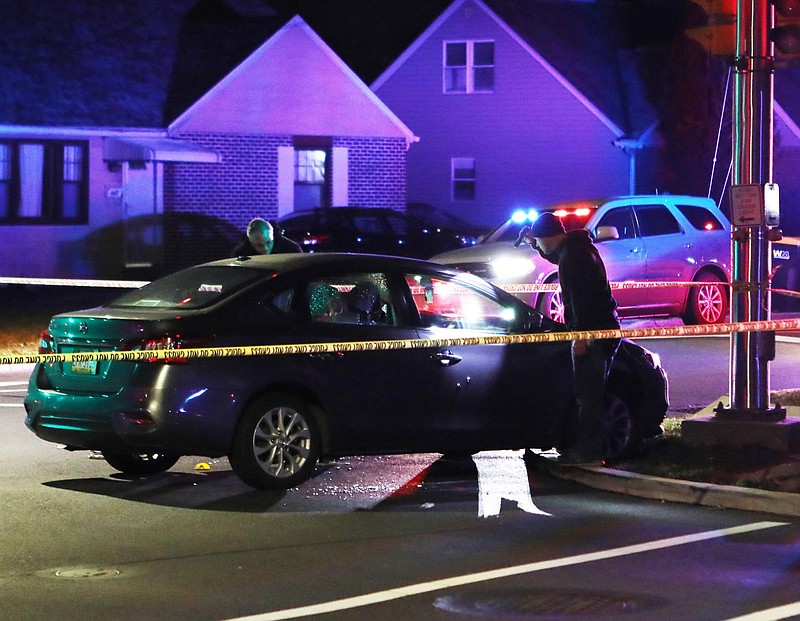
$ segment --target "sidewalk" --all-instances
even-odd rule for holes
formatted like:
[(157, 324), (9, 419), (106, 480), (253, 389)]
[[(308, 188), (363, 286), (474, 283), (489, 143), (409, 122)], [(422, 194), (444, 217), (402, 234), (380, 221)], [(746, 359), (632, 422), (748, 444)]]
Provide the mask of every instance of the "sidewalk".
[[(800, 517), (800, 493), (775, 492), (736, 486), (710, 484), (648, 476), (611, 468), (563, 466), (541, 457), (538, 462), (540, 468), (556, 477), (577, 482), (593, 488), (638, 497), (712, 507), (761, 512), (792, 517)], [(800, 455), (795, 455), (785, 469), (785, 474), (800, 482)]]

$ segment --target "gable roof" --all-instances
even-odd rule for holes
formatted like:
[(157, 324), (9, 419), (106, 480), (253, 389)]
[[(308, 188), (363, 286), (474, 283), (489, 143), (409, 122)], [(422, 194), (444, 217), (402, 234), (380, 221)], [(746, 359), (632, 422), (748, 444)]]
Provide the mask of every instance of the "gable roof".
[[(27, 126), (165, 128), (288, 22), (297, 13), (365, 83), (371, 83), (454, 2), (450, 0), (168, 0), (118, 0), (65, 2), (61, 0), (4, 0), (0, 32), (0, 124)], [(648, 127), (663, 77), (660, 72), (671, 41), (681, 34), (683, 3), (674, 0), (594, 1), (545, 0), (479, 0), (606, 117), (632, 137)], [(789, 118), (800, 123), (800, 68), (776, 70), (776, 99)]]

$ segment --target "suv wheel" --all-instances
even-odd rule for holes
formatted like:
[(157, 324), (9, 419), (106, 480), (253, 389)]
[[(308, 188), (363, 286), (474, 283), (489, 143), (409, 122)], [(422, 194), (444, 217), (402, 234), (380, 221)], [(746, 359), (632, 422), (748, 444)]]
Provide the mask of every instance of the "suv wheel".
[(710, 273), (698, 275), (696, 281), (703, 284), (692, 286), (688, 298), (686, 312), (684, 318), (688, 324), (711, 324), (723, 321), (728, 310), (728, 297), (724, 286), (715, 283), (722, 283), (721, 279)]
[[(564, 306), (560, 291), (548, 291), (540, 296), (538, 304), (536, 307), (541, 314), (548, 318), (561, 323), (565, 323), (564, 312)], [(556, 279), (547, 284), (554, 284), (558, 282)]]

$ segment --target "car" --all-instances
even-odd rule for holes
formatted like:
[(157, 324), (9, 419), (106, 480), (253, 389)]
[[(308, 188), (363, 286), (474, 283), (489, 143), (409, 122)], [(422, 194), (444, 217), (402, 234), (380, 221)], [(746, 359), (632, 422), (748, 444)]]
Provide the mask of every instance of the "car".
[[(228, 457), (233, 471), (245, 482), (260, 489), (287, 489), (311, 477), (320, 461), (347, 455), (431, 452), (462, 456), (486, 449), (555, 448), (573, 436), (574, 410), (569, 342), (551, 337), (546, 343), (472, 344), (453, 338), (537, 334), (564, 329), (516, 298), (481, 279), (425, 261), (377, 255), (324, 253), (272, 255), (221, 260), (189, 268), (124, 294), (103, 306), (54, 316), (42, 336), (41, 353), (110, 352), (167, 350), (163, 356), (139, 360), (79, 360), (36, 364), (24, 399), (27, 427), (40, 438), (76, 450), (100, 450), (110, 466), (128, 475), (143, 476), (165, 471), (184, 455)], [(658, 435), (668, 404), (667, 379), (657, 355), (631, 342), (623, 341), (609, 376), (605, 450), (609, 459), (633, 452), (645, 439)], [(330, 352), (311, 347), (303, 353), (240, 355), (247, 346), (337, 344)], [(180, 348), (217, 347), (237, 355), (227, 357), (178, 357)], [(358, 344), (373, 342), (408, 343), (405, 347), (366, 348)]]
[[(620, 317), (682, 317), (686, 323), (709, 324), (724, 321), (729, 307), (728, 283), (730, 279), (731, 224), (712, 199), (677, 195), (640, 195), (564, 202), (529, 210), (519, 210), (473, 247), (436, 254), (431, 260), (476, 274), (499, 285), (535, 285), (557, 282), (557, 267), (544, 259), (526, 244), (515, 246), (520, 229), (537, 218), (540, 213), (551, 212), (558, 215), (567, 230), (585, 228), (590, 232), (604, 261), (611, 283), (659, 281), (687, 283), (687, 286), (618, 288), (613, 290)], [(550, 318), (563, 322), (563, 305), (558, 291), (535, 291), (521, 294), (536, 308)]]
[(299, 211), (279, 219), (278, 223), (286, 236), (300, 244), (305, 252), (349, 252), (381, 254), (425, 259), (443, 251), (466, 247), (476, 243), (476, 237), (468, 231), (429, 224), (420, 219), (395, 210), (385, 208), (333, 207), (331, 208)]

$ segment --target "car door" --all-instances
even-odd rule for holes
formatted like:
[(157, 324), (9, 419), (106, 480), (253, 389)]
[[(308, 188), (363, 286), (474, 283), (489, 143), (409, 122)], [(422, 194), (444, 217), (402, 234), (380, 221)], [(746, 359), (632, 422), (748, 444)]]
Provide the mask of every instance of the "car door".
[[(474, 452), (480, 449), (526, 447), (555, 444), (560, 435), (565, 415), (572, 401), (569, 343), (479, 345), (455, 342), (429, 349), (426, 386), (433, 400), (443, 404), (426, 424), (432, 438), (449, 450)], [(501, 301), (491, 294), (492, 289), (467, 287), (463, 281), (416, 273), (405, 275), (420, 322), (419, 337), (425, 339), (453, 339), (510, 334), (521, 331), (528, 313), (534, 313), (531, 308), (510, 297)]]
[(427, 389), (431, 373), (436, 366), (428, 350), (416, 348), (390, 349), (372, 349), (362, 345), (375, 341), (400, 341), (417, 339), (418, 333), (404, 313), (401, 293), (396, 292), (387, 274), (367, 271), (353, 271), (314, 278), (303, 284), (303, 291), (308, 301), (308, 321), (303, 325), (302, 336), (308, 342), (350, 344), (333, 353), (308, 354), (305, 361), (306, 382), (317, 396), (326, 412), (335, 449), (340, 452), (376, 451), (405, 452), (431, 450), (427, 433), (429, 423), (441, 406), (444, 397)]
[[(629, 204), (611, 208), (600, 214), (596, 224), (592, 226), (590, 233), (596, 240), (596, 244), (605, 264), (609, 281), (613, 283), (623, 283), (627, 281), (641, 281), (645, 279), (647, 266), (645, 246), (638, 234), (633, 209)], [(633, 288), (618, 289), (611, 291), (618, 305), (618, 311), (621, 316), (630, 315), (631, 310), (642, 304), (642, 290)], [(605, 233), (610, 232), (612, 227), (619, 237), (603, 238)]]
[[(696, 263), (693, 259), (695, 251), (692, 247), (691, 240), (667, 206), (662, 204), (636, 205), (635, 211), (641, 236), (647, 250), (647, 281), (686, 281), (691, 280), (693, 270)], [(653, 308), (665, 312), (676, 312), (682, 305), (687, 292), (685, 287), (661, 287), (641, 290)]]

